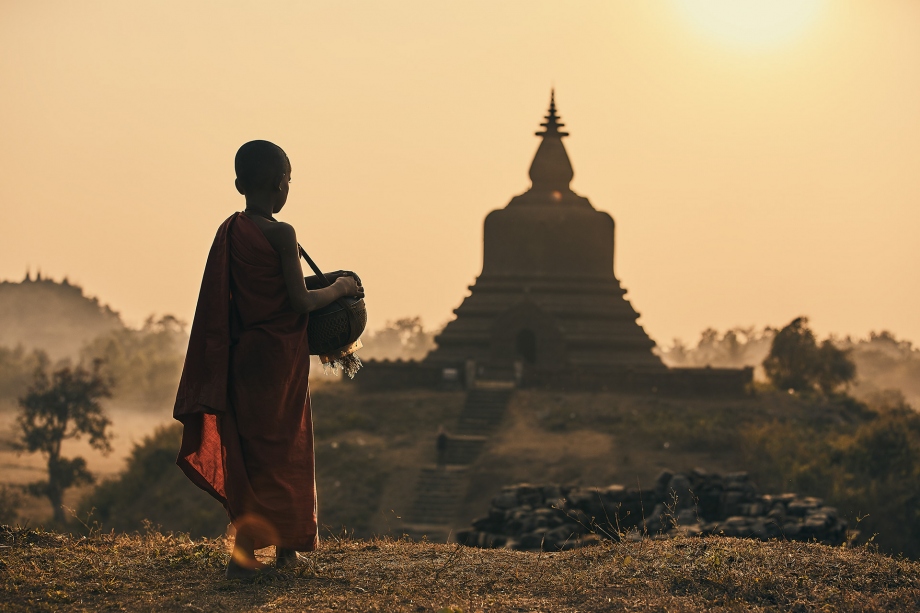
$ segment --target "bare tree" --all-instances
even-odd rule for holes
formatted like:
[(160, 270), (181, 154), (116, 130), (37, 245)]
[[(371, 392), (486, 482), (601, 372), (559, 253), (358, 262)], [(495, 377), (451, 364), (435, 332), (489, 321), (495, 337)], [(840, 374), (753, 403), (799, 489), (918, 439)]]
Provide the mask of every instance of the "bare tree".
[(63, 494), (66, 489), (74, 486), (93, 483), (94, 479), (82, 457), (68, 458), (61, 457), (61, 447), (64, 440), (88, 437), (90, 446), (106, 454), (111, 451), (111, 421), (104, 415), (99, 399), (111, 396), (111, 382), (100, 374), (101, 361), (97, 360), (90, 371), (80, 366), (73, 368), (67, 365), (56, 370), (49, 376), (45, 368), (37, 368), (32, 385), (24, 396), (19, 399), (20, 412), (17, 419), (21, 434), (21, 448), (30, 453), (39, 452), (47, 458), (48, 480), (29, 484), (29, 491), (34, 495), (47, 497), (53, 507), (54, 521), (64, 524)]

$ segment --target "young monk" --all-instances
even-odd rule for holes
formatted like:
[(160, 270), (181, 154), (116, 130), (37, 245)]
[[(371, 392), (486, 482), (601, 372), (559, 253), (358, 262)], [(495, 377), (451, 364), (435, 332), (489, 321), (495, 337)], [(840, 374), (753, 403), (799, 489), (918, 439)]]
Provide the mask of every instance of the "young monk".
[(173, 416), (184, 424), (183, 439), (177, 463), (194, 483), (222, 502), (236, 530), (234, 551), (226, 571), (227, 578), (252, 578), (264, 568), (254, 557), (255, 549), (277, 545), (276, 567), (296, 562), (298, 551), (312, 551), (318, 545), (312, 423), (308, 385), (310, 358), (306, 333), (308, 313), (345, 296), (364, 296), (360, 281), (354, 273), (339, 271), (326, 276), (334, 282), (327, 287), (316, 277), (304, 278), (294, 228), (273, 218), (286, 205), (292, 168), (283, 149), (267, 141), (253, 141), (242, 145), (235, 158), (236, 188), (246, 199), (245, 211), (232, 214), (219, 228), (207, 260)]

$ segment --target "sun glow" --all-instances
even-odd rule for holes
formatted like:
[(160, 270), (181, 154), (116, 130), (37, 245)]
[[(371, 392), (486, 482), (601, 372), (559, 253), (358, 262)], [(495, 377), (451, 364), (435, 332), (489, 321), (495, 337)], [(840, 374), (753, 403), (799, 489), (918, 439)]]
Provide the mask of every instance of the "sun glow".
[(770, 46), (787, 41), (800, 34), (815, 21), (825, 4), (825, 0), (674, 0), (681, 13), (690, 21), (701, 29), (722, 41), (741, 46), (756, 47)]

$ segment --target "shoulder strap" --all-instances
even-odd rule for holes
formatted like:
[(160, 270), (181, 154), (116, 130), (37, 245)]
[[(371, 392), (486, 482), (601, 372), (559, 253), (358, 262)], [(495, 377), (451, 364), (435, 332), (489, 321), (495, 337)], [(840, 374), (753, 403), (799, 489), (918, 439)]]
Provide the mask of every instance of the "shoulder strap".
[(321, 280), (325, 281), (327, 287), (331, 284), (325, 275), (318, 267), (315, 263), (306, 252), (302, 246), (298, 242), (298, 247), (301, 257), (303, 257), (314, 272)]

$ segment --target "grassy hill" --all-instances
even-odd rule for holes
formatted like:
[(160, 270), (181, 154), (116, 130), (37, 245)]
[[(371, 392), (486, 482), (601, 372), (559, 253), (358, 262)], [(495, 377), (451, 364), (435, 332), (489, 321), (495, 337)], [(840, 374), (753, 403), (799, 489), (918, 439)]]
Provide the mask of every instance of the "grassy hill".
[(252, 583), (222, 579), (229, 545), (223, 540), (197, 540), (152, 531), (131, 535), (95, 534), (80, 539), (36, 530), (17, 530), (0, 527), (2, 602), (4, 611), (266, 611), (270, 610), (426, 612), (451, 613), (543, 611), (574, 612), (645, 610), (672, 611), (912, 611), (920, 609), (920, 563), (889, 558), (863, 548), (843, 549), (810, 544), (775, 541), (767, 543), (715, 537), (607, 544), (572, 551), (540, 554), (384, 539), (328, 541), (302, 566), (263, 577)]

